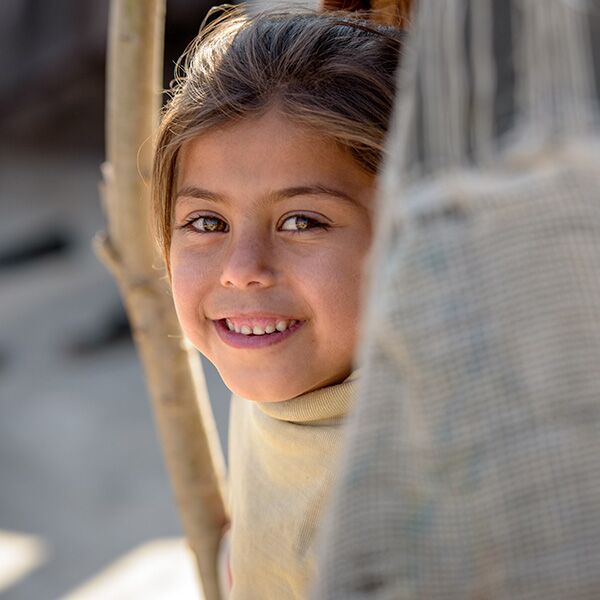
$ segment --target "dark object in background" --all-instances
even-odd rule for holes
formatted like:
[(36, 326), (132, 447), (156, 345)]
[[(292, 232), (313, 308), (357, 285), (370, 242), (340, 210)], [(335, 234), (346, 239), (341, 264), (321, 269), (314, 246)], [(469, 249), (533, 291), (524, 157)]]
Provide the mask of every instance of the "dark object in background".
[[(104, 87), (106, 36), (110, 0), (55, 0), (48, 2), (37, 0), (5, 0), (0, 3), (0, 138), (3, 144), (16, 144), (26, 147), (80, 152), (84, 150), (101, 152), (104, 144)], [(177, 0), (167, 0), (167, 14), (165, 46), (165, 87), (172, 76), (175, 61), (195, 35), (209, 8), (220, 2)]]
[(59, 255), (63, 255), (69, 251), (73, 244), (73, 240), (66, 232), (58, 230), (50, 231), (43, 235), (34, 235), (20, 243), (6, 250), (0, 251), (0, 269), (3, 270), (25, 266), (30, 263), (43, 259)]
[(347, 10), (367, 10), (371, 8), (371, 4), (369, 0), (325, 0), (324, 7), (328, 9)]
[(131, 343), (132, 339), (131, 330), (128, 319), (123, 306), (120, 304), (111, 308), (98, 318), (93, 320), (93, 327), (88, 330), (83, 332), (80, 336), (68, 345), (65, 351), (68, 356), (81, 358), (95, 354), (111, 348), (118, 344), (125, 343)]

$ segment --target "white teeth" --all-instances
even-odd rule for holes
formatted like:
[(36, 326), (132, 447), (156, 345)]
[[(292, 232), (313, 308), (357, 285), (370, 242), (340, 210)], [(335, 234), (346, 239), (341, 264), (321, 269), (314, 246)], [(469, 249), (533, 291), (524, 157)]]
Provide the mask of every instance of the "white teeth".
[(274, 323), (271, 323), (265, 326), (257, 325), (252, 326), (248, 325), (239, 325), (227, 317), (225, 320), (227, 328), (231, 331), (245, 335), (256, 335), (260, 336), (277, 332), (283, 332), (299, 322), (296, 320), (280, 320)]

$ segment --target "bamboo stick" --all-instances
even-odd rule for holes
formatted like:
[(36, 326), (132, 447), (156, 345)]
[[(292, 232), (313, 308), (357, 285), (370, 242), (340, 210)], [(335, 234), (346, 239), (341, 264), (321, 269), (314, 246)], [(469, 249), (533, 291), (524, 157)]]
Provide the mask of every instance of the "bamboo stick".
[(225, 465), (208, 399), (204, 378), (197, 353), (185, 345), (165, 281), (164, 269), (153, 266), (160, 264), (150, 232), (149, 191), (147, 183), (151, 166), (151, 141), (158, 122), (161, 80), (165, 0), (111, 0), (108, 54), (107, 125), (107, 161), (102, 167), (104, 183), (102, 189), (109, 234), (96, 236), (95, 244), (98, 254), (116, 279), (128, 313), (137, 347), (145, 372), (159, 435), (186, 536), (197, 561), (204, 598), (214, 600), (219, 598), (217, 579), (217, 552), (223, 528), (227, 521), (225, 506)]

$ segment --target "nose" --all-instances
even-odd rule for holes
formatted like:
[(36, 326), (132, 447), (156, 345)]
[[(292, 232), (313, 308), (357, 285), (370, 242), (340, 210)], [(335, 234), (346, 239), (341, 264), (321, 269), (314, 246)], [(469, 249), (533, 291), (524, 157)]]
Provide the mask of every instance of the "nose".
[(272, 245), (268, 239), (259, 235), (255, 230), (254, 232), (231, 237), (226, 252), (220, 277), (221, 285), (241, 289), (252, 287), (271, 287), (275, 282), (274, 255)]

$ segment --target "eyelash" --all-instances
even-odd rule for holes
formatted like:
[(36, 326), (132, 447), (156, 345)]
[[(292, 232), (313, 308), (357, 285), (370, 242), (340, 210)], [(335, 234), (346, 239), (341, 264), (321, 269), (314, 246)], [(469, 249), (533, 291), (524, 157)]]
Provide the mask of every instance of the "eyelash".
[[(229, 227), (225, 221), (218, 217), (210, 215), (200, 215), (192, 217), (182, 224), (181, 228), (190, 230), (195, 233), (203, 234), (218, 233), (225, 233), (229, 232)], [(315, 218), (304, 214), (296, 214), (286, 216), (278, 230), (296, 234), (317, 229), (326, 230), (330, 229), (331, 225)], [(225, 225), (225, 230), (201, 231), (193, 225), (201, 220), (211, 221), (217, 221)], [(304, 229), (282, 229), (283, 224), (291, 219), (301, 219), (305, 221), (307, 225)]]

